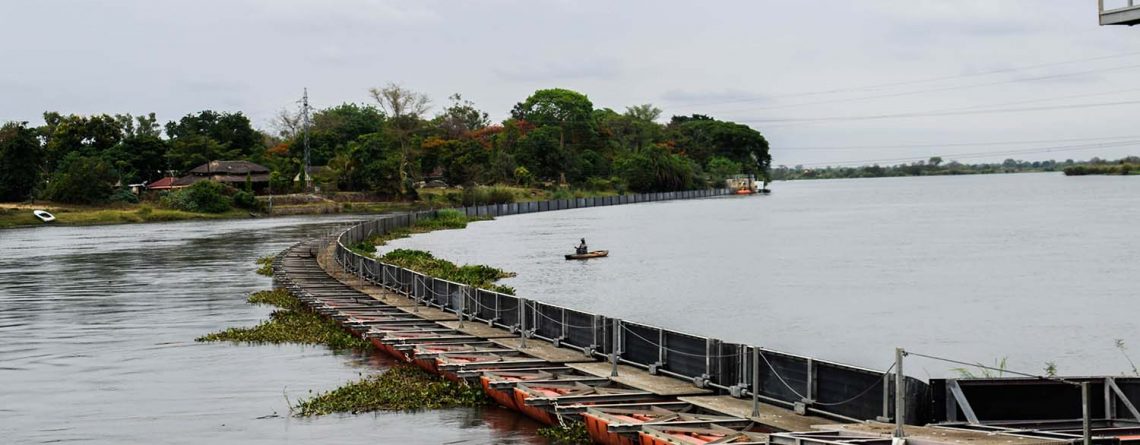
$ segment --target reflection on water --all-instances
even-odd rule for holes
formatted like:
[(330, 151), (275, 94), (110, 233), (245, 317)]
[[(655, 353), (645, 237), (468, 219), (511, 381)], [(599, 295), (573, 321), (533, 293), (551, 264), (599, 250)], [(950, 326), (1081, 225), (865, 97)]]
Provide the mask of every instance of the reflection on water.
[[(472, 224), (467, 230), (436, 232), (394, 242), (389, 247), (420, 248), (459, 262), (489, 264), (519, 273), (503, 283), (516, 287), (520, 296), (664, 327), (880, 369), (889, 367), (895, 346), (976, 362), (992, 363), (996, 357), (1008, 356), (1010, 368), (1040, 373), (1046, 361), (1055, 361), (1062, 374), (1116, 374), (1132, 369), (1114, 345), (1116, 337), (1140, 348), (1135, 319), (1140, 308), (1135, 281), (1139, 265), (1140, 177), (1066, 177), (1058, 174), (1033, 174), (780, 182), (771, 196), (741, 197), (582, 209), (508, 217)], [(608, 258), (577, 263), (562, 259), (583, 236), (592, 248), (611, 250)], [(916, 377), (943, 376), (951, 365), (916, 361), (911, 369)]]
[(255, 274), (254, 258), (275, 253), (304, 238), (323, 234), (346, 218), (287, 218), (264, 220), (192, 222), (94, 227), (49, 227), (0, 231), (0, 437), (4, 443), (80, 442), (107, 443), (403, 443), (533, 443), (534, 423), (508, 411), (491, 408), (296, 419), (288, 416), (288, 401), (333, 388), (360, 375), (378, 372), (391, 364), (381, 355), (335, 355), (322, 347), (201, 344), (192, 339), (226, 327), (254, 325), (271, 311), (244, 303), (247, 293), (269, 287), (270, 280)]

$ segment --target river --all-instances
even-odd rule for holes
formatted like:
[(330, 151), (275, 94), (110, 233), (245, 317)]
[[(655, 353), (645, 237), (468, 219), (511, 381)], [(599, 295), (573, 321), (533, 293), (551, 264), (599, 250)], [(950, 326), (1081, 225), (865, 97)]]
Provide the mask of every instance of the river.
[(255, 274), (255, 258), (277, 253), (296, 241), (326, 233), (333, 225), (349, 219), (328, 217), (168, 223), (90, 227), (49, 227), (0, 231), (0, 443), (165, 443), (172, 444), (323, 443), (356, 444), (396, 443), (511, 444), (544, 443), (534, 438), (535, 423), (506, 410), (494, 408), (334, 416), (306, 419), (289, 417), (287, 402), (336, 387), (349, 380), (382, 371), (392, 364), (380, 355), (334, 354), (325, 348), (292, 345), (256, 346), (193, 342), (197, 336), (233, 326), (251, 326), (266, 318), (271, 309), (251, 306), (243, 301), (250, 292), (270, 287), (270, 279)]
[[(512, 216), (472, 224), (465, 230), (435, 232), (393, 242), (389, 247), (421, 248), (457, 262), (490, 264), (519, 274), (502, 282), (516, 287), (519, 296), (643, 323), (876, 369), (887, 369), (897, 347), (974, 363), (995, 364), (1005, 356), (1007, 369), (1039, 374), (1052, 361), (1061, 374), (1132, 374), (1132, 367), (1114, 340), (1121, 339), (1140, 359), (1140, 333), (1135, 328), (1140, 305), (1135, 278), (1140, 267), (1140, 177), (1065, 177), (1059, 173), (802, 181), (773, 183), (773, 195), (653, 203)], [(914, 358), (907, 371), (920, 378), (956, 375), (952, 364)], [(583, 236), (594, 249), (610, 249), (609, 258), (579, 262), (562, 259)]]

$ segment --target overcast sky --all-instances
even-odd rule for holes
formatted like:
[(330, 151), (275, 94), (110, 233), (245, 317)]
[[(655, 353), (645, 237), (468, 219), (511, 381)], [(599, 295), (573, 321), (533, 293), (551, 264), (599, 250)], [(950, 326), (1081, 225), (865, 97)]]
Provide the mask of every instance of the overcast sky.
[(458, 91), (497, 120), (505, 118), (511, 106), (539, 88), (562, 87), (586, 93), (597, 106), (622, 110), (629, 105), (652, 102), (672, 114), (702, 113), (751, 125), (770, 140), (775, 165), (886, 162), (937, 155), (966, 162), (985, 160), (1114, 157), (1140, 153), (1140, 85), (1128, 81), (1140, 74), (1140, 29), (1097, 26), (1096, 1), (1059, 0), (737, 1), (468, 1), (146, 0), (96, 1), (7, 0), (0, 11), (0, 119), (39, 122), (45, 109), (69, 113), (157, 113), (162, 122), (204, 109), (246, 112), (258, 127), (268, 129), (275, 111), (293, 106), (306, 86), (316, 107), (369, 101), (368, 88), (396, 82), (431, 95), (437, 108)]

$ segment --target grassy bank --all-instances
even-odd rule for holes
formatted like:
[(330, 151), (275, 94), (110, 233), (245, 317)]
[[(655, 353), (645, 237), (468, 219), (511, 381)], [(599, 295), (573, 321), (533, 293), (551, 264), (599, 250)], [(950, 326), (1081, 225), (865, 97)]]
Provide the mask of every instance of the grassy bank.
[(324, 345), (335, 351), (346, 350), (367, 350), (373, 348), (369, 341), (359, 338), (346, 331), (334, 321), (325, 318), (304, 308), (301, 302), (282, 289), (254, 293), (248, 299), (248, 303), (269, 305), (279, 308), (270, 314), (270, 319), (252, 327), (242, 328), (231, 328), (196, 338), (200, 342), (216, 342), (225, 341), (238, 343), (271, 344), (292, 343), (318, 345)]
[(292, 408), (297, 416), (313, 416), (340, 413), (355, 413), (385, 410), (411, 410), (482, 406), (488, 404), (488, 400), (480, 388), (452, 382), (430, 374), (414, 366), (398, 365), (381, 374), (364, 378), (347, 384), (341, 387), (299, 402)]
[(93, 207), (61, 206), (47, 204), (42, 206), (31, 206), (23, 205), (0, 208), (0, 228), (46, 225), (31, 214), (33, 208), (47, 210), (57, 218), (52, 224), (75, 225), (93, 225), (174, 221), (198, 219), (218, 219), (249, 218), (248, 212), (236, 210), (217, 214), (197, 213), (157, 208), (146, 205), (131, 205), (106, 208)]

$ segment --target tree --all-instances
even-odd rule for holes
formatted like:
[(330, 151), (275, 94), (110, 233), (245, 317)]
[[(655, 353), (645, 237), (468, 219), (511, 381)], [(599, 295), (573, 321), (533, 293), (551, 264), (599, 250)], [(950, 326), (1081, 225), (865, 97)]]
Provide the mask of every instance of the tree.
[(627, 107), (625, 115), (635, 119), (650, 122), (656, 121), (662, 115), (662, 109), (647, 103), (648, 104), (644, 104)]
[(40, 165), (43, 159), (43, 152), (36, 135), (36, 131), (27, 127), (27, 122), (10, 122), (0, 127), (0, 201), (21, 201), (30, 197), (40, 181), (41, 172)]
[(433, 121), (434, 125), (448, 138), (457, 138), (488, 126), (490, 122), (488, 114), (476, 108), (471, 101), (463, 100), (460, 94), (456, 93), (448, 98), (453, 102), (450, 106), (444, 109)]
[(242, 158), (247, 159), (259, 154), (264, 147), (262, 135), (253, 128), (248, 118), (241, 113), (221, 113), (210, 110), (206, 110), (195, 114), (186, 115), (177, 122), (168, 122), (165, 129), (171, 143), (169, 156), (174, 169), (187, 170), (208, 161)]
[(936, 168), (943, 162), (942, 158), (938, 156), (934, 156), (929, 159), (928, 163), (931, 167)]
[(699, 164), (705, 166), (712, 157), (719, 156), (741, 164), (745, 173), (765, 176), (771, 163), (768, 143), (761, 133), (745, 125), (716, 120), (702, 115), (693, 115), (689, 117), (674, 116), (666, 131), (678, 150)]
[(709, 176), (710, 180), (717, 184), (723, 184), (726, 179), (742, 172), (743, 168), (740, 163), (718, 156), (710, 159), (707, 165), (706, 170)]
[(430, 107), (430, 99), (424, 94), (407, 89), (397, 84), (389, 83), (385, 88), (371, 88), (369, 92), (389, 116), (389, 125), (395, 134), (400, 148), (399, 152), (400, 156), (398, 164), (399, 182), (399, 194), (406, 195), (414, 193), (410, 185), (411, 172), (409, 170), (412, 156), (410, 139), (411, 133), (420, 127), (422, 116)]
[[(555, 88), (538, 90), (522, 102), (516, 104), (511, 113), (512, 118), (530, 123), (540, 128), (547, 127), (556, 128), (558, 132), (557, 153), (541, 157), (566, 159), (571, 155), (566, 144), (577, 145), (585, 143), (594, 136), (596, 124), (593, 118), (594, 111), (592, 102), (583, 94), (567, 89)], [(560, 177), (568, 173), (564, 163), (558, 165), (556, 174)], [(541, 169), (533, 170), (541, 176), (547, 175)]]
[(60, 202), (78, 204), (97, 204), (106, 202), (114, 192), (114, 188), (118, 175), (107, 162), (99, 158), (82, 156), (77, 152), (71, 152), (60, 161), (59, 167), (49, 182), (47, 190), (47, 195), (49, 199)]

